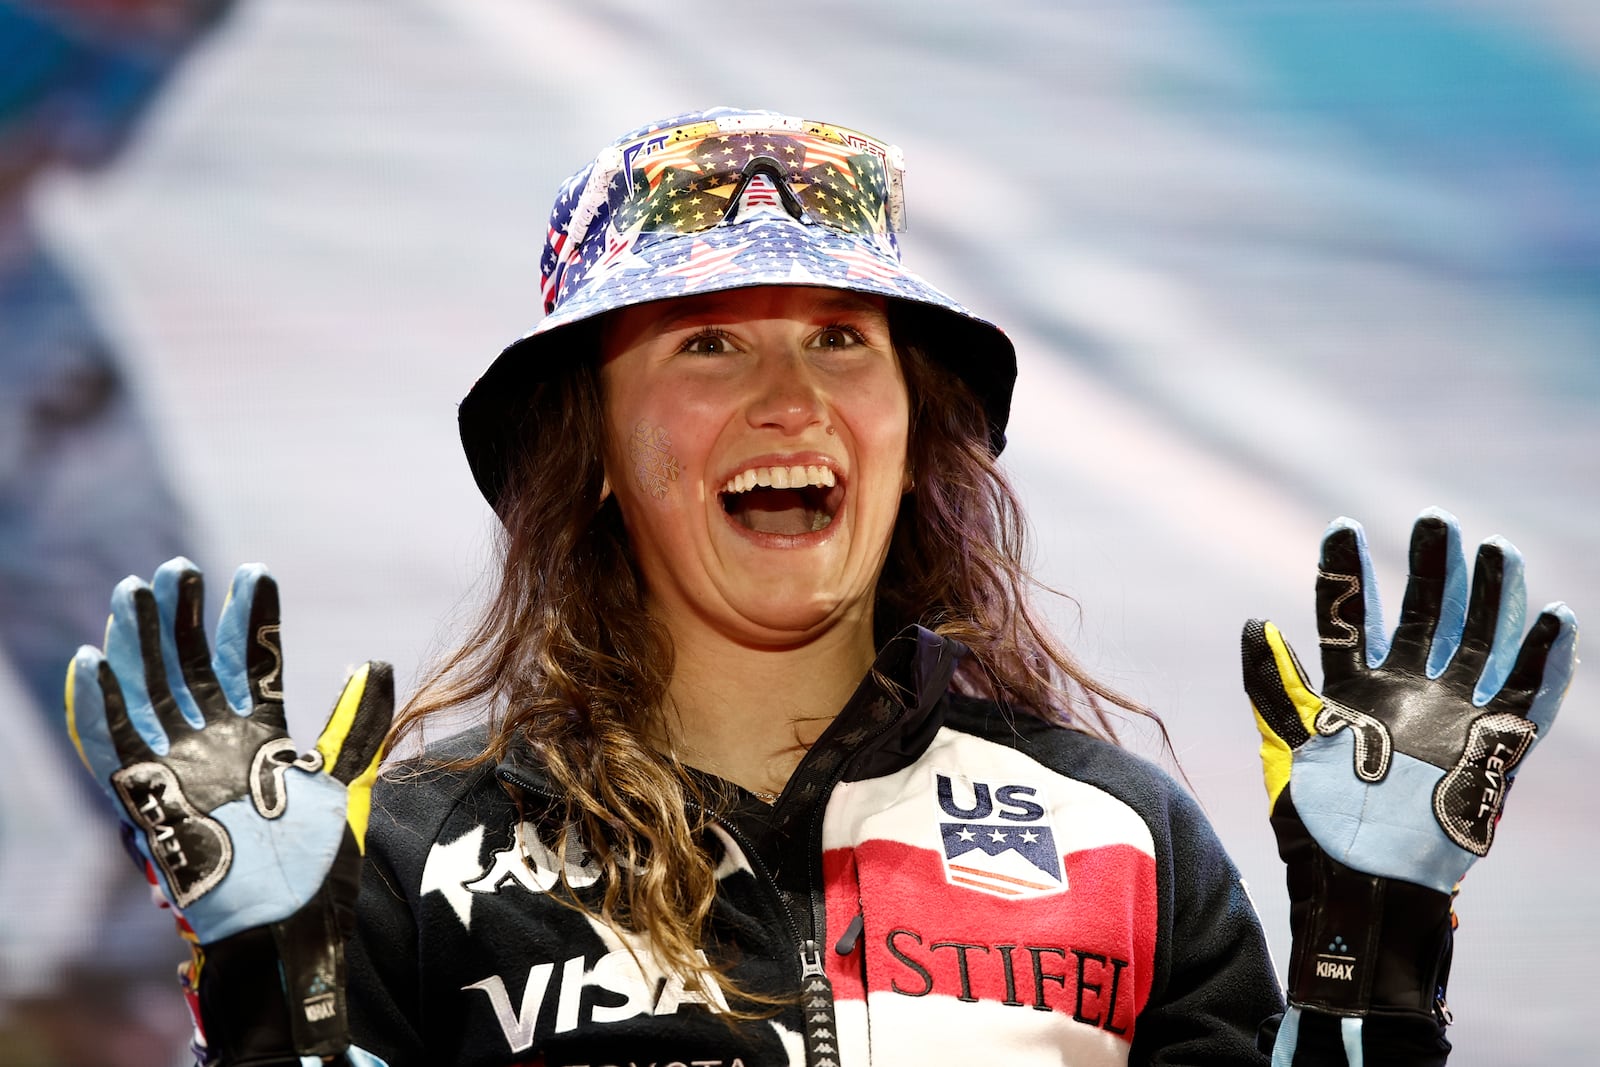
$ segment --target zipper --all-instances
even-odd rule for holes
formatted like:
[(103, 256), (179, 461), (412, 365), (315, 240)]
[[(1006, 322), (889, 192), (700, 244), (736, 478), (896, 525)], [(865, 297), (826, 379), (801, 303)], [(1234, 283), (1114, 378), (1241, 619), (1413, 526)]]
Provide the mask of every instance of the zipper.
[(838, 1051), (836, 1033), (835, 1004), (831, 983), (827, 977), (820, 947), (815, 940), (808, 939), (801, 943), (799, 954), (801, 966), (802, 999), (801, 1004), (804, 1020), (807, 1060), (809, 1067), (838, 1067)]
[[(814, 780), (819, 788), (815, 791), (807, 831), (807, 893), (810, 899), (810, 937), (799, 942), (808, 1067), (837, 1067), (838, 1059), (833, 990), (825, 972), (820, 944), (826, 933), (825, 887), (822, 870), (822, 822), (832, 790), (844, 776), (855, 753), (869, 747), (903, 717), (907, 706), (879, 688), (874, 699), (887, 702), (896, 709), (871, 731), (852, 743), (852, 752), (841, 757), (830, 769), (818, 771), (814, 762), (809, 774), (806, 762), (816, 756), (819, 748), (814, 748), (802, 759), (797, 776), (786, 785), (783, 795), (794, 793), (797, 781), (802, 785)], [(837, 947), (842, 948), (848, 940), (853, 950), (864, 920), (859, 910)], [(947, 643), (941, 647), (938, 668), (942, 667), (951, 650)], [(849, 704), (819, 740), (824, 740), (843, 718)], [(782, 898), (774, 880), (773, 891)]]
[[(818, 942), (812, 937), (804, 937), (798, 919), (771, 871), (750, 839), (736, 826), (709, 813), (700, 805), (690, 801), (689, 808), (711, 816), (715, 823), (737, 843), (750, 863), (758, 883), (776, 905), (787, 929), (791, 944), (796, 945), (800, 971), (801, 1009), (807, 1067), (839, 1067), (832, 985), (826, 974)], [(808, 885), (813, 907), (811, 930), (814, 936), (817, 929), (816, 911), (819, 894)]]
[[(825, 887), (822, 870), (822, 823), (829, 798), (850, 765), (851, 759), (847, 754), (828, 770), (805, 775), (800, 781), (813, 778), (821, 788), (816, 791), (807, 828), (807, 892), (810, 904), (810, 937), (800, 942), (801, 981), (804, 1012), (808, 1067), (837, 1067), (838, 1059), (833, 989), (825, 971), (820, 943), (826, 932), (826, 910)], [(855, 744), (853, 749), (860, 751), (885, 734), (903, 714), (903, 705)], [(859, 911), (836, 947), (846, 955), (859, 938), (863, 917)], [(875, 699), (894, 703), (888, 695), (880, 691)], [(796, 784), (792, 778), (785, 790), (786, 795)], [(804, 759), (799, 770), (806, 770)]]

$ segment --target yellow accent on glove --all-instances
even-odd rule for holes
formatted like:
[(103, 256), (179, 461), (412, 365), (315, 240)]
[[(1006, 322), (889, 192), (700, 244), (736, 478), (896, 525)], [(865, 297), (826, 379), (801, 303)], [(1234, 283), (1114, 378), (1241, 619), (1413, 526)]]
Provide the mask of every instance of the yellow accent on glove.
[[(1271, 621), (1264, 624), (1265, 638), (1273, 657), (1279, 684), (1308, 733), (1315, 733), (1314, 721), (1323, 704), (1321, 697), (1312, 690), (1297, 661), (1278, 628)], [(1252, 701), (1255, 723), (1262, 737), (1260, 752), (1270, 811), (1274, 808), (1279, 796), (1290, 780), (1293, 748), (1272, 729)]]
[(93, 768), (84, 750), (77, 726), (75, 698), (75, 675), (74, 664), (69, 661), (67, 669), (64, 690), (65, 719), (68, 732), (74, 748), (85, 767), (93, 775)]
[[(369, 697), (368, 684), (373, 664), (367, 662), (354, 672), (346, 684), (315, 746), (324, 759), (324, 771), (332, 773), (355, 724), (364, 699)], [(347, 820), (363, 853), (365, 849), (365, 835), (370, 818), (371, 794), (384, 753), (382, 747), (378, 747), (367, 764), (347, 782)]]

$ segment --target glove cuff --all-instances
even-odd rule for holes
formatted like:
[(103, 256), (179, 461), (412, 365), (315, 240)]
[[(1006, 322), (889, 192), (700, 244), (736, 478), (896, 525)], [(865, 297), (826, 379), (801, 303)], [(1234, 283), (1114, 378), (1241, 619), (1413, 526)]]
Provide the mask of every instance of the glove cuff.
[(340, 913), (325, 891), (285, 920), (244, 931), (203, 947), (197, 985), (200, 1019), (208, 1051), (208, 1061), (228, 1067), (276, 1067), (283, 1064), (299, 1065), (301, 1056), (340, 1056), (349, 1046), (344, 948), (345, 933)]
[[(1432, 1019), (1410, 1012), (1391, 1014), (1375, 1011), (1360, 1018), (1360, 1061), (1363, 1067), (1445, 1067), (1453, 1046)], [(1346, 1031), (1341, 1023), (1349, 1017), (1320, 1012), (1312, 1008), (1300, 1008), (1296, 1036), (1285, 1049), (1295, 1062), (1320, 1067), (1347, 1067)], [(1283, 1016), (1275, 1016), (1264, 1023), (1257, 1037), (1257, 1049), (1267, 1058), (1278, 1052), (1279, 1031), (1284, 1021)]]
[(1343, 866), (1320, 848), (1301, 824), (1286, 789), (1272, 818), (1287, 869), (1293, 939), (1288, 978), (1290, 1002), (1336, 1015), (1411, 1014), (1426, 1016), (1440, 1029), (1449, 1021), (1444, 1000), (1453, 944), (1450, 895), (1404, 881), (1374, 876)]

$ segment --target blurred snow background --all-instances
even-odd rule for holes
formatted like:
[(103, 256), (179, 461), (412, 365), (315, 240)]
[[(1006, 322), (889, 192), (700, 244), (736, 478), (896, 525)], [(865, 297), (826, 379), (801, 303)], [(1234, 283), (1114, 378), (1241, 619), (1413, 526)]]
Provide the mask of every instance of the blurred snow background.
[[(1023, 361), (1006, 462), (1030, 504), (1042, 578), (1075, 598), (1052, 609), (1078, 650), (1109, 681), (1162, 713), (1185, 772), (1251, 884), (1280, 961), (1288, 958), (1287, 912), (1237, 660), (1237, 627), (1246, 616), (1271, 616), (1314, 659), (1311, 599), (1318, 536), (1343, 513), (1366, 523), (1394, 620), (1412, 517), (1430, 503), (1456, 512), (1469, 543), (1503, 532), (1525, 552), (1532, 608), (1562, 598), (1592, 622), (1600, 606), (1600, 13), (1580, 0), (1271, 3), (1236, 0), (959, 4), (913, 0), (776, 6), (520, 0), (267, 0), (245, 4), (189, 63), (120, 165), (99, 175), (60, 175), (34, 191), (34, 217), (120, 351), (218, 600), (236, 562), (264, 559), (284, 586), (288, 690), (298, 735), (313, 736), (347, 666), (373, 656), (395, 661), (404, 686), (450, 637), (483, 568), (491, 523), (455, 443), (454, 404), (501, 346), (537, 321), (537, 256), (554, 187), (611, 136), (650, 118), (724, 102), (844, 122), (901, 144), (909, 161), (907, 262), (1012, 333)], [(1595, 681), (1580, 670), (1553, 738), (1526, 765), (1491, 857), (1466, 879), (1451, 996), (1457, 1065), (1584, 1062), (1600, 927), (1593, 911), (1597, 834)], [(28, 913), (15, 855), (3, 862), (1, 909)], [(1147, 730), (1128, 740), (1157, 755)]]

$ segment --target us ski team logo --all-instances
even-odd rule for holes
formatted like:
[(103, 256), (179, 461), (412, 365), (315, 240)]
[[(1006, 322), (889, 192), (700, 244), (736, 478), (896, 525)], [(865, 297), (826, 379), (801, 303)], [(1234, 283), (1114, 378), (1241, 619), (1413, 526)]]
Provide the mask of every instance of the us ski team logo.
[(1048, 805), (1039, 786), (1000, 781), (988, 782), (934, 772), (937, 796), (943, 818), (940, 823), (945, 874), (949, 883), (1012, 899), (1047, 896), (1065, 891), (1068, 885), (1047, 813)]

